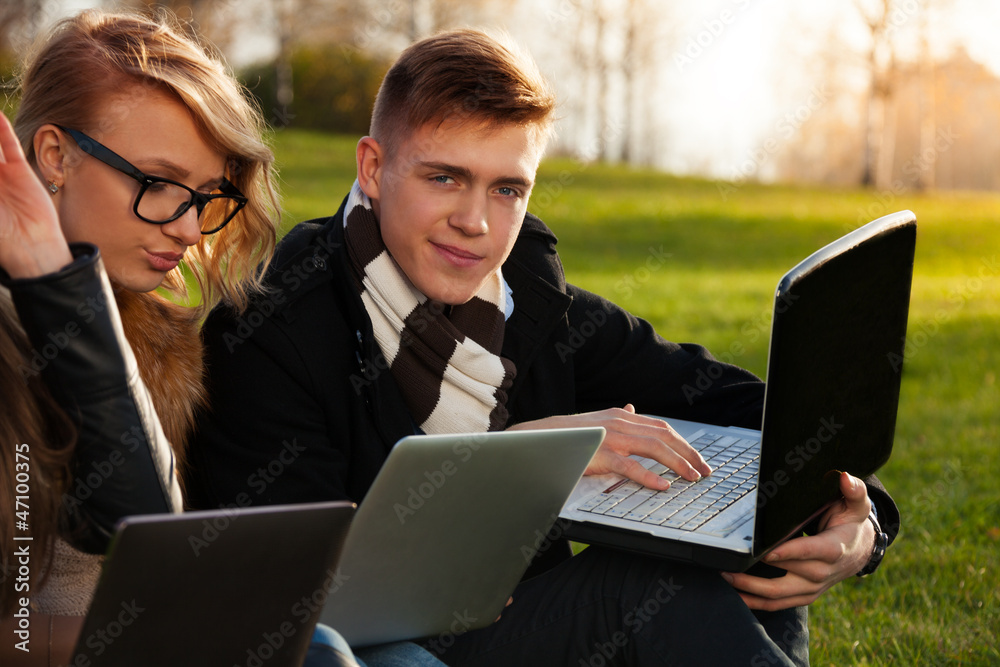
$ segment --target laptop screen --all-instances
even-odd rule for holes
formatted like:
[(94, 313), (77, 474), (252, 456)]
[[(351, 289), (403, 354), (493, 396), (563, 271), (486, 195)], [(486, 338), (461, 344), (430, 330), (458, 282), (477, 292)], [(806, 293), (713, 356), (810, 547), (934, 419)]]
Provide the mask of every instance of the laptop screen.
[[(773, 545), (808, 521), (822, 507), (839, 497), (839, 471), (843, 469), (857, 477), (868, 476), (888, 460), (892, 446), (904, 352), (916, 233), (914, 216), (901, 214), (893, 226), (858, 230), (809, 257), (784, 277), (777, 290), (767, 378), (755, 545)], [(802, 377), (806, 368), (808, 381), (791, 379)]]

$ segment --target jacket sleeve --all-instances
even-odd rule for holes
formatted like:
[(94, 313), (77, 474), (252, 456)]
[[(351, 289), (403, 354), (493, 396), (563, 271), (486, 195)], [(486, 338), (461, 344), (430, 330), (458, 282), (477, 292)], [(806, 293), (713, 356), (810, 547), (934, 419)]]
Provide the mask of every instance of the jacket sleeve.
[(19, 319), (34, 350), (26, 373), (40, 374), (51, 393), (77, 427), (77, 441), (73, 453), (71, 486), (63, 497), (69, 529), (64, 536), (76, 548), (93, 553), (104, 553), (118, 521), (128, 515), (181, 511), (182, 496), (174, 468), (173, 454), (160, 425), (150, 396), (140, 378), (134, 355), (125, 338), (113, 293), (96, 247), (84, 243), (71, 246), (75, 261), (60, 271), (33, 279), (11, 280), (3, 274), (3, 283), (9, 288)]
[(390, 373), (373, 363), (367, 375), (363, 363), (375, 345), (368, 335), (370, 324), (352, 284), (343, 243), (342, 208), (335, 217), (299, 224), (282, 239), (265, 279), (267, 290), (256, 295), (241, 314), (222, 303), (211, 312), (202, 329), (208, 372), (209, 406), (199, 415), (186, 470), (186, 488), (190, 505), (197, 508), (300, 503), (339, 500), (361, 501), (397, 438), (415, 432), (404, 405), (382, 390), (395, 388)]
[(716, 424), (760, 429), (763, 402), (764, 384), (749, 371), (714, 359), (704, 347), (691, 344), (676, 344), (659, 336), (650, 324), (595, 294), (568, 284), (567, 291), (573, 298), (568, 315), (578, 406), (581, 411), (601, 409), (623, 403), (623, 399), (634, 404), (638, 412)]
[[(348, 421), (349, 403), (341, 404), (344, 416), (330, 422), (318, 402), (315, 389), (309, 380), (310, 368), (325, 368), (322, 363), (302, 356), (299, 348), (272, 320), (258, 316), (257, 303), (240, 319), (228, 308), (220, 305), (211, 313), (202, 330), (209, 372), (210, 408), (199, 417), (197, 430), (192, 439), (186, 481), (189, 503), (196, 509), (267, 504), (285, 504), (347, 499), (346, 481), (348, 460), (332, 442), (336, 424)], [(259, 324), (251, 330), (241, 331), (241, 321)]]
[[(726, 426), (732, 425), (760, 429), (763, 411), (764, 383), (749, 371), (715, 359), (704, 347), (690, 344), (675, 344), (660, 337), (648, 322), (635, 317), (614, 304), (590, 292), (568, 285), (567, 290), (574, 298), (569, 310), (570, 340), (576, 378), (577, 406), (580, 411), (596, 410), (632, 402), (638, 412)], [(865, 478), (870, 499), (876, 508), (880, 522), (891, 543), (899, 531), (900, 516), (896, 505), (878, 478), (873, 475)], [(599, 331), (600, 335), (586, 336), (587, 331)], [(818, 528), (812, 525), (808, 532), (816, 532)]]

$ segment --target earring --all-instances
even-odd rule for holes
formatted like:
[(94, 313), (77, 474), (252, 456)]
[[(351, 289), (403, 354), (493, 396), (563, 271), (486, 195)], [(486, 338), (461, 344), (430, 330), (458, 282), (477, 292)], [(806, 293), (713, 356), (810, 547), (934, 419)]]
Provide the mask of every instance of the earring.
[(49, 183), (48, 189), (52, 194), (56, 194), (59, 190), (59, 186), (56, 185), (54, 181)]

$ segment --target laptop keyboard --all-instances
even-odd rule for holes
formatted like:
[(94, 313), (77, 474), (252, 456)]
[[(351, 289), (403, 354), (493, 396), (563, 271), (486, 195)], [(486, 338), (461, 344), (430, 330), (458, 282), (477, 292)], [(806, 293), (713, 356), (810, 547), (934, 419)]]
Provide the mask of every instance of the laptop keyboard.
[(695, 482), (685, 480), (664, 465), (655, 462), (647, 468), (671, 482), (670, 489), (657, 491), (625, 479), (586, 500), (577, 509), (591, 513), (684, 530), (695, 530), (727, 508), (756, 487), (759, 463), (760, 443), (755, 439), (744, 439), (701, 431), (690, 443), (703, 457), (713, 470), (712, 475)]

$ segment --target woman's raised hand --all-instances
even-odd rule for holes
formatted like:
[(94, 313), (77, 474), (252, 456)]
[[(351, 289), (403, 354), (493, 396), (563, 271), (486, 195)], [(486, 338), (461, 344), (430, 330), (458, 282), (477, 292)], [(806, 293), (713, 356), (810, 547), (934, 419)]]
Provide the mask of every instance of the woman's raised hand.
[(0, 266), (13, 278), (30, 278), (54, 272), (71, 263), (72, 257), (67, 243), (59, 224), (58, 216), (50, 195), (26, 159), (9, 120), (0, 113)]

